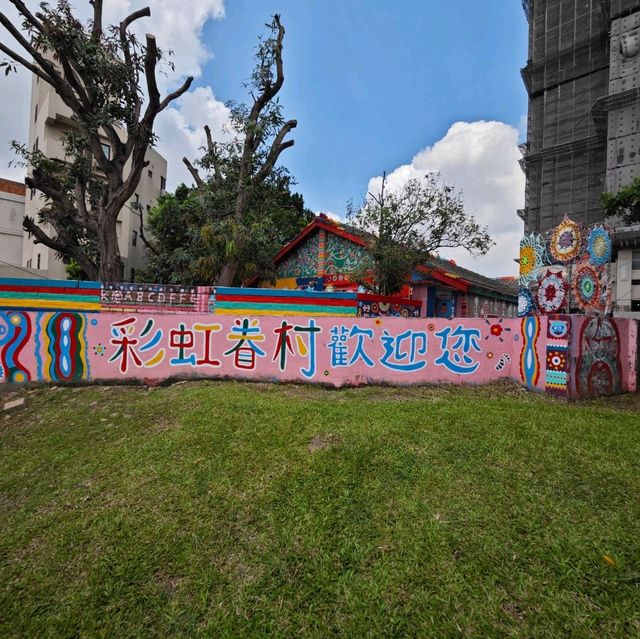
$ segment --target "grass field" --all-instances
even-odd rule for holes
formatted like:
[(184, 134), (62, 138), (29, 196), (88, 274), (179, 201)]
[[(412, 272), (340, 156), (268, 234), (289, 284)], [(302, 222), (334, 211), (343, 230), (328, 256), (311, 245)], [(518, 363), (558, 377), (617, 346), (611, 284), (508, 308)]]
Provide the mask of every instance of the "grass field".
[(259, 384), (192, 382), (157, 389), (127, 387), (39, 390), (26, 394), (27, 406), (0, 417), (0, 637), (467, 637), (576, 638), (640, 637), (640, 396), (581, 404), (557, 402), (511, 386), (403, 389), (369, 388), (334, 391), (308, 387)]

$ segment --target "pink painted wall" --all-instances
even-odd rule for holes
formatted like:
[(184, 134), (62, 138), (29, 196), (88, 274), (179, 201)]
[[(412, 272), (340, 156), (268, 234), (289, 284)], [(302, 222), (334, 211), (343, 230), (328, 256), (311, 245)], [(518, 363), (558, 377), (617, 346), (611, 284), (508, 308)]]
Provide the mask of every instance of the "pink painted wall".
[[(1, 311), (0, 316), (0, 381), (11, 383), (143, 380), (156, 381), (177, 377), (221, 377), (283, 381), (306, 381), (336, 386), (381, 383), (400, 385), (443, 382), (481, 384), (503, 379), (512, 379), (534, 390), (574, 396), (636, 391), (638, 323), (632, 320), (597, 320), (581, 316), (556, 316), (515, 319), (433, 319), (247, 316), (199, 314), (108, 313)], [(555, 361), (567, 362), (566, 369), (551, 364)], [(564, 323), (568, 331), (555, 333)]]
[(339, 318), (214, 316), (209, 314), (168, 315), (112, 313), (42, 313), (13, 311), (0, 315), (0, 359), (3, 363), (5, 381), (63, 381), (140, 379), (149, 380), (194, 376), (317, 382), (336, 386), (372, 382), (410, 384), (431, 382), (484, 383), (505, 378), (520, 379), (518, 356), (520, 337), (520, 320), (487, 321), (483, 319), (463, 320), (383, 318)]

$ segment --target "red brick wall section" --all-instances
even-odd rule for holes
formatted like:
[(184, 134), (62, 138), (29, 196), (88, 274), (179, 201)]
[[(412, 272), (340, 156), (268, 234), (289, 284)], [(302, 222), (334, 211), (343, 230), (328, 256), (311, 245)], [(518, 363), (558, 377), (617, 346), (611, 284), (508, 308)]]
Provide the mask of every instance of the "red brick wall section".
[(10, 180), (0, 178), (0, 192), (3, 192), (15, 195), (24, 196), (26, 195), (26, 188), (24, 183), (17, 182)]

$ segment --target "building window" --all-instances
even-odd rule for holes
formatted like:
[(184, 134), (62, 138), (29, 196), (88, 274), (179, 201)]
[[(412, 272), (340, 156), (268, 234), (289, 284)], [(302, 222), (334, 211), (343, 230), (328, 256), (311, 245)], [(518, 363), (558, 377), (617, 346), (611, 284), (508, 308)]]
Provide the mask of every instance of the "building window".
[(135, 231), (132, 231), (132, 246), (137, 246), (137, 231), (133, 230)]
[(36, 268), (39, 269), (41, 268), (41, 256), (39, 253), (37, 256), (37, 264)]
[(37, 136), (35, 142), (33, 146), (33, 151), (35, 152), (39, 150), (39, 139)]
[(28, 260), (27, 260), (26, 264), (27, 268), (31, 268), (32, 262), (32, 260), (30, 259)]
[(36, 103), (35, 107), (34, 122), (37, 122), (38, 114), (38, 104)]
[(36, 190), (35, 188), (31, 188), (30, 191), (30, 199), (32, 200), (34, 198)]
[(632, 254), (632, 270), (640, 270), (640, 250), (634, 250)]
[(151, 181), (153, 178), (153, 174), (152, 170), (148, 170), (148, 176)]
[(166, 178), (162, 176), (160, 178), (160, 187), (161, 191), (165, 191), (166, 189)]
[(110, 161), (110, 148), (109, 144), (105, 143), (101, 143), (101, 146), (104, 154), (108, 161), (109, 159)]

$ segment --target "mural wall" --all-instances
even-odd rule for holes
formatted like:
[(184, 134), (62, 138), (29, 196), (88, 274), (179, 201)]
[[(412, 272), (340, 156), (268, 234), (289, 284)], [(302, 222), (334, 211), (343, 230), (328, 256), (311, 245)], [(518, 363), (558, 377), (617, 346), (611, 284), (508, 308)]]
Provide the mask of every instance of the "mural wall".
[[(514, 349), (519, 350), (519, 333), (516, 326), (501, 322), (493, 324), (484, 320), (448, 321), (444, 320), (418, 321), (400, 318), (280, 317), (242, 315), (212, 316), (208, 314), (157, 315), (152, 314), (2, 311), (0, 315), (0, 359), (3, 381), (17, 383), (33, 381), (68, 382), (90, 380), (151, 379), (158, 380), (178, 376), (259, 378), (273, 380), (312, 381), (335, 385), (381, 382), (405, 384), (444, 381), (460, 383), (481, 383), (512, 376), (516, 373)], [(539, 362), (544, 354), (544, 344), (533, 344), (533, 360)], [(542, 388), (541, 381), (531, 380), (530, 386)]]
[(588, 396), (636, 390), (637, 323), (632, 320), (556, 316), (545, 318), (534, 316), (518, 319), (415, 320), (400, 318), (378, 318), (255, 316), (244, 314), (213, 316), (209, 314), (88, 313), (65, 311), (14, 311), (0, 311), (0, 381), (7, 383), (46, 382), (69, 382), (134, 379), (158, 381), (175, 377), (226, 377), (289, 381), (306, 381), (335, 385), (374, 383), (417, 384), (430, 382), (485, 383), (505, 378), (516, 380), (533, 390), (545, 390), (561, 395)]

